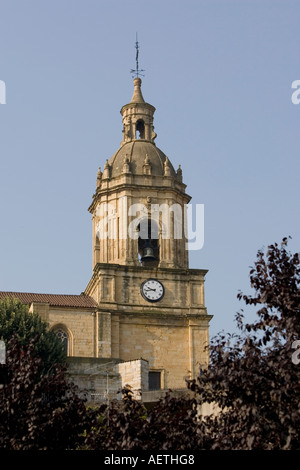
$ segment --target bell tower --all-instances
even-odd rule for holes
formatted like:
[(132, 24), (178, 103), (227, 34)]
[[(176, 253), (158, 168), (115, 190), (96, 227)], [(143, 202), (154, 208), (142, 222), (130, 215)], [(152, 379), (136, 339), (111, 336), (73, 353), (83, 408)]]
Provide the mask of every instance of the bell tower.
[(97, 356), (105, 358), (118, 358), (125, 361), (143, 358), (149, 362), (150, 377), (156, 377), (156, 388), (185, 388), (185, 378), (195, 378), (201, 365), (209, 363), (207, 350), (209, 322), (211, 317), (207, 314), (204, 298), (204, 280), (207, 271), (202, 269), (189, 269), (188, 247), (186, 234), (187, 206), (191, 198), (186, 192), (186, 186), (183, 182), (181, 166), (176, 172), (170, 160), (156, 145), (156, 135), (153, 124), (155, 108), (144, 100), (141, 88), (141, 78), (137, 76), (133, 80), (134, 88), (131, 101), (121, 108), (122, 122), (122, 140), (118, 149), (98, 172), (96, 190), (89, 208), (93, 223), (93, 274), (85, 292), (98, 302), (98, 341)]
[(94, 266), (98, 263), (116, 263), (124, 265), (143, 266), (177, 267), (188, 268), (188, 253), (186, 249), (185, 224), (186, 219), (185, 214), (186, 206), (191, 198), (185, 192), (186, 187), (182, 181), (182, 172), (180, 167), (175, 171), (167, 156), (155, 144), (156, 135), (153, 124), (154, 107), (144, 101), (141, 90), (141, 78), (134, 78), (134, 92), (130, 103), (122, 107), (121, 112), (123, 119), (123, 138), (120, 147), (110, 160), (106, 160), (103, 172), (99, 169), (97, 180), (97, 187), (90, 210), (93, 216), (93, 252)]

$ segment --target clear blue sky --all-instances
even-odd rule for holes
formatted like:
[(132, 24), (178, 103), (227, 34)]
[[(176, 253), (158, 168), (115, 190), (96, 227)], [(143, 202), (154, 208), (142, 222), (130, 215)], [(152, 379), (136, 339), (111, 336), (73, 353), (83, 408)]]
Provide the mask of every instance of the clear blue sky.
[(289, 0), (183, 0), (126, 0), (2, 0), (0, 4), (0, 79), (6, 83), (6, 105), (0, 105), (0, 154), (1, 162), (0, 185), (0, 290), (51, 293), (82, 293), (92, 274), (92, 225), (88, 207), (95, 189), (97, 170), (118, 148), (122, 138), (121, 107), (130, 101), (133, 89), (130, 71), (135, 65), (135, 36), (137, 31), (140, 44), (140, 66), (147, 70), (142, 84), (144, 99), (156, 107), (155, 120), (156, 142), (176, 167), (182, 164), (184, 181), (194, 204), (205, 204), (205, 241), (203, 249), (192, 253), (190, 267), (208, 269), (206, 284), (206, 302), (209, 313), (214, 315), (211, 325), (211, 333), (234, 330), (234, 315), (243, 305), (235, 299), (238, 291), (251, 292), (248, 275), (258, 250), (291, 234), (290, 251), (299, 251), (299, 194), (300, 106), (291, 103), (292, 82), (300, 78), (300, 2)]

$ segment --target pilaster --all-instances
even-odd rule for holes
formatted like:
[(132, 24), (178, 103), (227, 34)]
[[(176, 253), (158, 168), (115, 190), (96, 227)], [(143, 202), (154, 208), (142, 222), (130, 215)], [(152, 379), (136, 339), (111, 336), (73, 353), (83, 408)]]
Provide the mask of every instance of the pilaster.
[(111, 345), (112, 347), (111, 338), (111, 312), (106, 312), (100, 311), (98, 314), (98, 357), (105, 358), (111, 358)]

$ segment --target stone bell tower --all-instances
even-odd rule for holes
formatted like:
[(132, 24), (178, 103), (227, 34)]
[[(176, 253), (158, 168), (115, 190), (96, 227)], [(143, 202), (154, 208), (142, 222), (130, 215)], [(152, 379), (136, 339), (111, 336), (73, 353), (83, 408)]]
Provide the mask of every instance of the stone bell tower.
[(98, 303), (98, 358), (117, 358), (126, 361), (142, 358), (149, 362), (149, 384), (152, 389), (185, 388), (185, 379), (196, 377), (200, 365), (205, 366), (208, 362), (207, 350), (209, 322), (211, 317), (207, 314), (204, 298), (204, 281), (206, 270), (189, 268), (186, 231), (186, 206), (192, 198), (185, 192), (186, 187), (182, 179), (182, 171), (180, 167), (175, 171), (170, 160), (155, 144), (156, 136), (153, 123), (155, 108), (144, 100), (141, 89), (141, 80), (138, 76), (134, 81), (134, 89), (131, 101), (122, 107), (123, 138), (119, 148), (98, 172), (96, 191), (89, 209), (93, 222), (93, 275), (85, 292)]

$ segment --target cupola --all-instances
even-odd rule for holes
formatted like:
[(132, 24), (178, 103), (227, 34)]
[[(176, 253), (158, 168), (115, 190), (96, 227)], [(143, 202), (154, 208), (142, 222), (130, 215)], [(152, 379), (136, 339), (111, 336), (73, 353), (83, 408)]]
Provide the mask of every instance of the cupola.
[(130, 102), (122, 107), (121, 112), (120, 110), (123, 120), (123, 140), (121, 144), (135, 140), (144, 140), (154, 142), (156, 135), (153, 124), (153, 116), (156, 108), (145, 102), (142, 94), (141, 87), (142, 80), (137, 76), (134, 80), (134, 90), (132, 98)]

